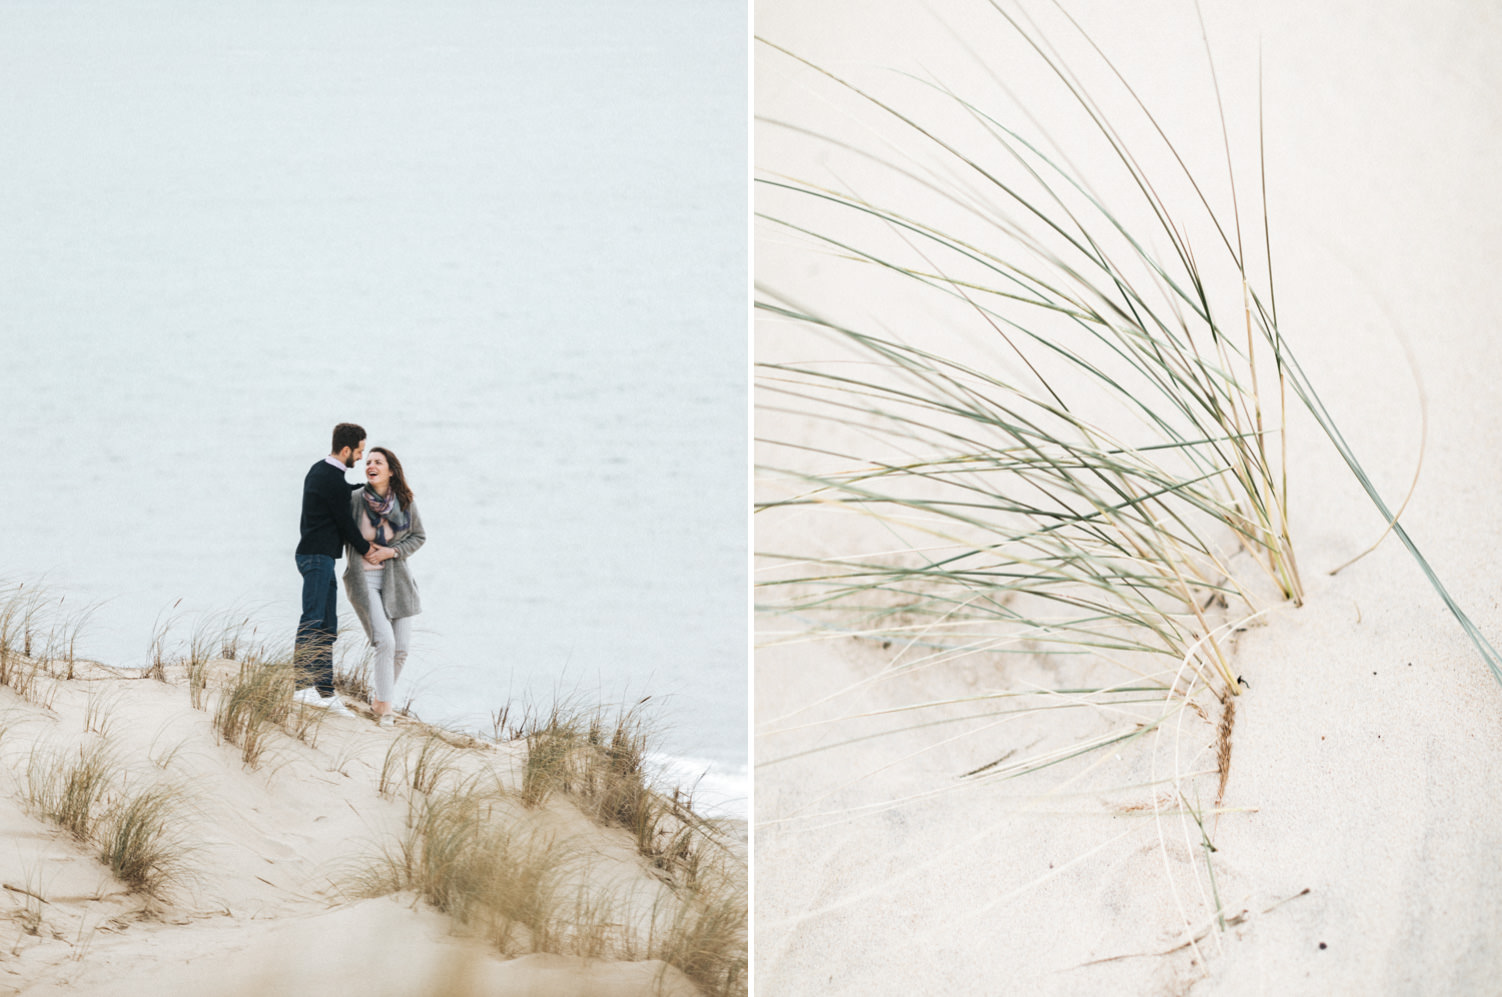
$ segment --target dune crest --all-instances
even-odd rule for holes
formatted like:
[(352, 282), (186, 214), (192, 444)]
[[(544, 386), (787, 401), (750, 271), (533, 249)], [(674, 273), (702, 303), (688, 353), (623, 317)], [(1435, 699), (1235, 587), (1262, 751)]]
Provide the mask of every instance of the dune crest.
[[(567, 771), (538, 773), (528, 766), (528, 738), (489, 740), (443, 731), (403, 717), (394, 729), (381, 729), (366, 714), (346, 719), (284, 701), (280, 720), (262, 729), (254, 765), (215, 722), (243, 673), (277, 666), (217, 659), (198, 664), (202, 693), (193, 692), (187, 664), (168, 665), (162, 681), (90, 662), (40, 663), (6, 651), (7, 676), (30, 675), (25, 695), (0, 685), (0, 873), (9, 955), (0, 966), (0, 989), (31, 994), (485, 993), (652, 994), (744, 993), (744, 857), (733, 854), (718, 825), (697, 820), (684, 802), (660, 796), (636, 834), (601, 817), (601, 803), (578, 784), (581, 772), (604, 778), (576, 758)], [(717, 889), (717, 917), (740, 902), (739, 985), (733, 968), (715, 983), (696, 933)]]

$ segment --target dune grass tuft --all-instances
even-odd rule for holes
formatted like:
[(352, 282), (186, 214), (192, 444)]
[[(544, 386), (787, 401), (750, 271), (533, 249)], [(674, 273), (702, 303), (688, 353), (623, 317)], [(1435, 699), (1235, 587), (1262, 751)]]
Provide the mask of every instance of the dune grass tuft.
[(583, 742), (586, 723), (577, 709), (564, 704), (555, 704), (544, 718), (540, 717), (534, 724), (522, 728), (526, 749), (520, 796), (528, 807), (543, 805), (555, 792), (569, 792), (574, 786), (578, 775), (576, 754)]
[(190, 701), (192, 708), (206, 711), (208, 694), (208, 675), (207, 660), (199, 661), (196, 657), (189, 661), (187, 673)]
[(92, 609), (70, 614), (64, 607), (64, 598), (54, 599), (40, 586), (22, 583), (0, 590), (0, 684), (9, 687), (24, 700), (49, 709), (57, 687), (50, 679), (60, 672), (70, 678), (76, 666), (76, 647), (78, 636)]
[(182, 601), (180, 597), (166, 610), (159, 612), (153, 626), (148, 652), (149, 663), (144, 673), (147, 677), (163, 683), (168, 682), (167, 667), (173, 656), (169, 643), (171, 630), (180, 621), (180, 614), (176, 612)]
[(374, 699), (372, 673), (373, 649), (366, 645), (362, 651), (354, 655), (354, 664), (350, 663), (351, 654), (346, 643), (341, 643), (339, 655), (334, 668), (334, 689), (359, 703), (369, 703)]
[(102, 738), (107, 738), (111, 727), (112, 712), (119, 699), (118, 690), (110, 691), (101, 691), (96, 688), (91, 688), (86, 702), (84, 716), (84, 728), (86, 732), (95, 732)]
[(206, 709), (209, 664), (217, 651), (232, 661), (244, 640), (243, 631), (248, 621), (237, 623), (223, 617), (205, 617), (196, 623), (189, 638), (182, 666), (186, 676), (193, 709)]
[(101, 848), (100, 857), (113, 873), (133, 891), (157, 898), (183, 875), (188, 847), (179, 832), (183, 799), (177, 790), (166, 786), (152, 786), (126, 797), (112, 808), (101, 822), (98, 835)]
[(87, 622), (98, 606), (88, 605), (72, 611), (66, 604), (66, 596), (61, 596), (57, 600), (53, 618), (50, 622), (45, 654), (47, 658), (49, 674), (64, 680), (71, 680), (75, 678), (78, 662), (78, 642)]
[(611, 715), (606, 708), (558, 704), (530, 721), (523, 719), (518, 730), (527, 747), (521, 796), (530, 807), (544, 802), (555, 792), (571, 793), (584, 802), (588, 811), (603, 822), (627, 826), (633, 823), (641, 801), (635, 788), (643, 785), (650, 732), (643, 709), (646, 699)]
[[(894, 333), (871, 334), (771, 298), (756, 304), (767, 317), (833, 340), (846, 359), (824, 363), (761, 362), (759, 390), (768, 409), (790, 408), (817, 421), (811, 439), (769, 441), (774, 451), (822, 458), (813, 466), (760, 468), (790, 492), (758, 509), (846, 511), (865, 524), (868, 550), (826, 556), (764, 552), (763, 608), (941, 657), (981, 652), (1140, 654), (1195, 660), (1231, 696), (1239, 692), (1212, 609), (1254, 601), (1232, 555), (1245, 552), (1287, 599), (1302, 593), (1286, 515), (1288, 485), (1277, 458), (1281, 392), (1258, 394), (1259, 383), (1281, 384), (1286, 372), (1282, 342), (1241, 258), (1234, 263), (1246, 308), (1211, 307), (1212, 278), (1150, 187), (1144, 193), (1170, 252), (1161, 259), (1066, 167), (996, 118), (954, 96), (978, 121), (980, 152), (965, 151), (915, 124), (892, 106), (816, 69), (836, 87), (932, 143), (994, 196), (995, 204), (974, 210), (989, 236), (983, 249), (884, 206), (806, 184), (763, 178), (795, 216), (804, 200), (837, 207), (899, 234), (874, 251), (779, 215), (766, 221), (867, 262), (920, 295), (945, 298), (1016, 361), (989, 365), (927, 351)], [(1110, 130), (1101, 128), (1106, 142), (1135, 178), (1140, 168)], [(863, 450), (833, 440), (849, 426), (861, 426)]]
[(678, 967), (708, 994), (738, 997), (747, 993), (747, 907), (745, 867), (728, 856), (690, 886), (668, 884), (658, 889), (650, 911), (638, 918), (639, 900), (594, 881), (585, 852), (545, 831), (528, 816), (528, 807), (487, 773), (450, 782), (432, 792), (409, 795), (408, 831), (396, 846), (387, 849), (364, 875), (358, 889), (371, 896), (407, 889), (484, 937), (502, 953), (549, 952), (595, 958), (656, 958)]
[(293, 713), (294, 671), (290, 660), (282, 659), (263, 662), (256, 656), (250, 656), (242, 662), (235, 680), (221, 693), (213, 719), (214, 728), (222, 740), (240, 748), (243, 764), (252, 767), (258, 765), (272, 736)]
[(223, 613), (221, 618), (219, 656), (227, 660), (238, 660), (243, 649), (252, 644), (258, 627), (252, 626), (250, 616), (237, 611)]
[(248, 617), (236, 610), (200, 615), (184, 638), (172, 636), (186, 613), (174, 612), (181, 603), (179, 599), (155, 621), (149, 652), (149, 664), (145, 671), (147, 677), (166, 682), (180, 670), (186, 679), (193, 708), (203, 710), (207, 708), (210, 663), (216, 657), (244, 662), (275, 657), (264, 645), (252, 643), (255, 630)]
[(503, 952), (556, 951), (562, 880), (570, 864), (560, 845), (551, 837), (526, 831), (524, 822), (496, 818), (510, 810), (506, 796), (496, 785), (477, 778), (439, 792), (411, 797), (410, 829), (394, 853), (387, 852), (377, 872), (366, 881), (367, 892), (380, 893), (412, 889), (437, 909), (479, 929)]
[(102, 730), (99, 737), (76, 749), (57, 750), (35, 745), (28, 758), (26, 800), (37, 815), (63, 829), (78, 842), (98, 845), (98, 858), (132, 891), (157, 899), (184, 874), (189, 847), (180, 834), (183, 795), (177, 789), (157, 784), (133, 792)]
[(527, 747), (518, 797), (527, 808), (539, 807), (555, 794), (562, 794), (600, 826), (627, 831), (643, 857), (676, 884), (692, 886), (706, 852), (725, 850), (720, 827), (693, 812), (692, 795), (676, 787), (670, 793), (657, 786), (648, 764), (654, 731), (647, 715), (648, 697), (616, 710), (561, 702), (545, 711), (523, 710), (514, 730)]
[[(877, 93), (761, 39), (769, 58), (867, 126), (872, 145), (820, 134), (798, 122), (762, 121), (864, 170), (860, 192), (763, 163), (757, 175), (759, 227), (784, 252), (823, 257), (828, 272), (813, 296), (836, 287), (911, 305), (924, 322), (881, 326), (852, 309), (794, 299), (762, 283), (756, 304), (762, 326), (799, 345), (799, 358), (761, 356), (757, 365), (758, 409), (767, 420), (791, 417), (794, 432), (760, 439), (757, 516), (799, 524), (801, 537), (849, 536), (845, 546), (759, 550), (758, 608), (780, 622), (762, 644), (857, 637), (890, 650), (891, 672), (972, 664), (1004, 687), (969, 700), (914, 704), (908, 730), (923, 710), (994, 709), (978, 720), (1068, 706), (1120, 717), (1117, 727), (1081, 745), (1052, 746), (1013, 761), (1009, 751), (967, 774), (984, 779), (1021, 775), (1149, 733), (1202, 692), (1227, 702), (1242, 691), (1230, 659), (1232, 635), (1272, 600), (1303, 598), (1289, 515), (1284, 405), (1302, 404), (1409, 550), (1500, 681), (1502, 660), (1456, 605), (1384, 503), (1323, 405), (1278, 325), (1266, 201), (1246, 211), (1226, 139), (1230, 199), (1220, 205), (1094, 41), (1065, 15), (1061, 27), (1100, 70), (1097, 84), (1063, 62), (1061, 41), (993, 4), (1087, 133), (1068, 149), (1022, 106), (965, 97), (934, 81), (904, 77)], [(1083, 660), (1096, 667), (1091, 687), (1005, 688), (1009, 663), (1023, 659), (1072, 677)], [(1104, 107), (1131, 107), (1143, 148)], [(831, 531), (810, 526), (824, 516), (840, 518)]]
[(74, 751), (56, 751), (40, 745), (34, 746), (29, 756), (27, 770), (27, 801), (45, 819), (55, 824), (80, 841), (89, 840), (107, 807), (107, 796), (122, 777), (106, 741), (99, 739)]
[(680, 968), (705, 994), (727, 997), (746, 993), (748, 985), (747, 941), (749, 936), (748, 899), (744, 886), (746, 880), (742, 869), (739, 875), (719, 875), (703, 879), (695, 890), (686, 895), (678, 895), (674, 902), (654, 913), (648, 956)]
[(417, 794), (432, 795), (441, 783), (456, 772), (455, 759), (460, 749), (450, 742), (436, 728), (412, 727), (405, 730), (392, 740), (384, 756), (378, 783), (378, 791), (383, 795), (390, 795), (400, 786), (405, 785)]

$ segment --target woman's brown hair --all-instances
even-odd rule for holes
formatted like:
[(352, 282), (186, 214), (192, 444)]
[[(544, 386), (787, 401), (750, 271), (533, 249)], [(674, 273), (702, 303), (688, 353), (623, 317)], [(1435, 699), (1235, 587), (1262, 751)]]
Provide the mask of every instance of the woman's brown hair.
[(413, 498), (412, 492), (406, 481), (400, 460), (389, 449), (379, 446), (370, 448), (370, 453), (378, 452), (384, 455), (391, 472), (391, 486), (402, 509), (406, 510), (410, 508)]

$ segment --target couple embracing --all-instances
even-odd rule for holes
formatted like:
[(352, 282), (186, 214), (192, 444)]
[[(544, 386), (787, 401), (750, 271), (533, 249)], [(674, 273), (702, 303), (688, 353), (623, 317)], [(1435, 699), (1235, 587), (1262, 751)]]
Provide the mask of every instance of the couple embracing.
[(353, 718), (333, 688), (332, 649), (337, 636), (335, 561), (348, 552), (348, 563), (343, 575), (346, 593), (374, 650), (374, 691), (372, 709), (381, 726), (391, 726), (394, 688), (407, 656), (411, 618), (421, 612), (418, 592), (406, 562), (425, 542), (425, 534), (399, 460), (389, 449), (374, 446), (365, 460), (365, 484), (348, 484), (344, 473), (365, 455), (366, 432), (358, 425), (343, 422), (334, 428), (330, 455), (314, 465), (305, 476), (296, 563), (302, 576), (302, 609), (294, 652), (298, 687), (295, 700)]

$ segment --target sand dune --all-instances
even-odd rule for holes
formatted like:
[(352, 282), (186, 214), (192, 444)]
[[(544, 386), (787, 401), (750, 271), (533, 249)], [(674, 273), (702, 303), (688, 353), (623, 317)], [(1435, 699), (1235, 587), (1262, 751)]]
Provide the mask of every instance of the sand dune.
[[(24, 659), (10, 654), (12, 686), (0, 687), (0, 876), (7, 956), (0, 963), (0, 991), (32, 994), (418, 994), (692, 994), (704, 992), (678, 968), (658, 958), (675, 893), (673, 864), (645, 857), (628, 831), (602, 827), (560, 790), (533, 808), (516, 798), (526, 755), (525, 742), (486, 742), (438, 731), (404, 718), (395, 729), (381, 729), (366, 715), (347, 718), (294, 711), (269, 733), (257, 764), (249, 766), (214, 726), (214, 711), (241, 666), (225, 659), (209, 663), (204, 709), (193, 708), (185, 675), (173, 667), (166, 682), (81, 662), (70, 681), (39, 669), (30, 683), (17, 680)], [(497, 780), (501, 791), (486, 796), (486, 826), (505, 828), (519, 845), (547, 841), (559, 866), (553, 941), (540, 942), (523, 927), (497, 946), (496, 922), (441, 913), (421, 890), (369, 887), (385, 856), (400, 858), (414, 815), (468, 779)], [(99, 860), (112, 812), (153, 785), (173, 788), (161, 885), (126, 884)], [(47, 774), (98, 756), (108, 769), (90, 830), (81, 839), (46, 817)], [(574, 896), (593, 896), (594, 907), (578, 907)]]

